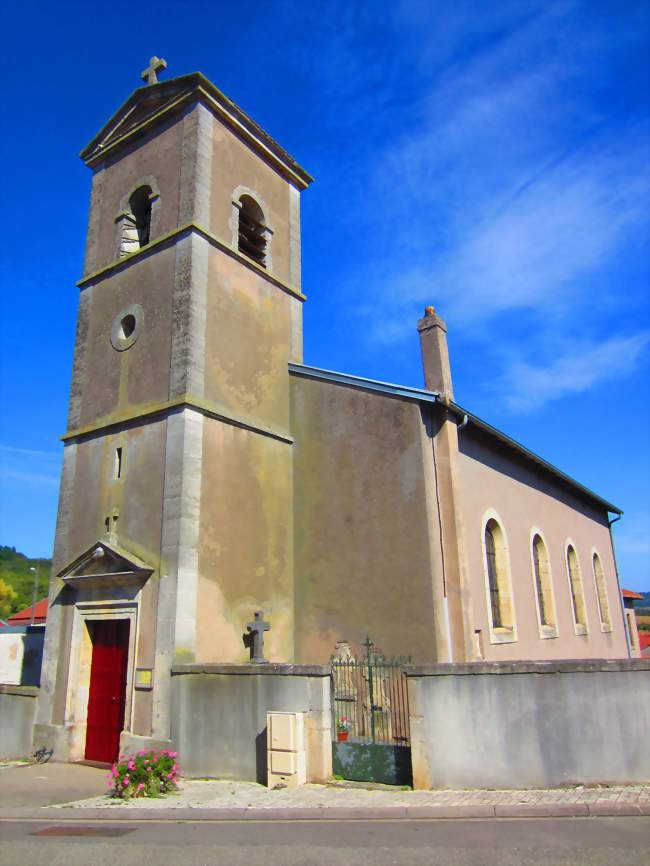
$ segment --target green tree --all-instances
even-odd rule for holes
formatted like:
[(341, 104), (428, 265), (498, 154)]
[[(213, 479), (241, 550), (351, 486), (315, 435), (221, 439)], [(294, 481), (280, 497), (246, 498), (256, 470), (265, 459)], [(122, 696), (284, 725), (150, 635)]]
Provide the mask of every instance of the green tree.
[(0, 579), (0, 618), (6, 618), (12, 612), (13, 604), (17, 597), (17, 594), (11, 585), (1, 578)]
[(41, 558), (32, 559), (17, 551), (12, 547), (0, 546), (0, 579), (16, 593), (11, 599), (5, 597), (3, 601), (10, 604), (9, 609), (0, 608), (0, 617), (4, 618), (31, 605), (34, 591), (34, 573), (29, 569), (39, 567), (39, 577), (37, 591), (37, 600), (47, 596), (49, 584), (49, 574), (51, 566), (51, 560)]

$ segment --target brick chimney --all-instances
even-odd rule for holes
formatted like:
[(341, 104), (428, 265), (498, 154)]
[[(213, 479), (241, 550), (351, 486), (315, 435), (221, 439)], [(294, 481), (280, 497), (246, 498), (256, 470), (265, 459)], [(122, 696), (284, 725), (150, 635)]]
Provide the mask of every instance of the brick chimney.
[(453, 400), (453, 391), (446, 335), (446, 324), (435, 312), (433, 306), (427, 306), (425, 310), (425, 316), (418, 321), (418, 329), (420, 337), (425, 383), (426, 390), (437, 392)]

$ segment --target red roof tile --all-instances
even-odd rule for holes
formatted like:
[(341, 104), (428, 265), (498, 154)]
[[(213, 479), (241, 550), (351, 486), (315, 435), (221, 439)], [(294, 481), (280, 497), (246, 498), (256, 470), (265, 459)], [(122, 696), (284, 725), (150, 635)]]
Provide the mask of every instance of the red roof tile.
[[(7, 623), (12, 626), (27, 625), (31, 623), (32, 611), (32, 605), (27, 608), (18, 612), (7, 618)], [(34, 623), (39, 624), (45, 623), (47, 615), (48, 599), (44, 598), (37, 602), (34, 608)]]
[(637, 599), (644, 599), (644, 596), (640, 594), (630, 590), (622, 589), (622, 595), (624, 598)]

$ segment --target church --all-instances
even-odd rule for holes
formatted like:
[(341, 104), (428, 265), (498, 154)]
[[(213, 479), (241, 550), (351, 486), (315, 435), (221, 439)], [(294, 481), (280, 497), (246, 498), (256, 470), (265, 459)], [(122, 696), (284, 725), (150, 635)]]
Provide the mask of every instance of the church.
[[(172, 741), (173, 672), (185, 666), (246, 666), (252, 657), (246, 634), (262, 628), (264, 657), (272, 666), (326, 665), (338, 640), (346, 640), (357, 653), (368, 632), (387, 655), (409, 656), (415, 664), (630, 658), (610, 526), (619, 509), (463, 408), (454, 398), (444, 320), (429, 306), (412, 331), (421, 344), (425, 387), (390, 384), (308, 366), (303, 360), (300, 197), (313, 180), (293, 157), (199, 72), (157, 81), (165, 62), (153, 57), (139, 86), (80, 153), (93, 176), (63, 461), (35, 744), (48, 745), (58, 758), (110, 760), (121, 750)], [(113, 725), (117, 739), (106, 747), (106, 725)], [(253, 661), (262, 663), (259, 640)]]

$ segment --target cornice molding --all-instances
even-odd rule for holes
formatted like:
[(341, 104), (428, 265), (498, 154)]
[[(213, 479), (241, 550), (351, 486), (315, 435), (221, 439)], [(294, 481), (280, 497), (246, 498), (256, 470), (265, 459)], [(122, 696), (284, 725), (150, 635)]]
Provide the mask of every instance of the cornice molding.
[[(179, 113), (185, 106), (194, 102), (202, 102), (223, 122), (286, 178), (300, 189), (305, 189), (313, 180), (312, 176), (296, 162), (294, 158), (240, 108), (198, 71), (153, 85), (138, 88), (118, 109), (99, 132), (81, 152), (80, 156), (89, 167), (94, 168), (119, 149), (174, 113)], [(159, 96), (163, 100), (168, 93), (170, 99), (121, 134), (117, 131), (138, 106), (149, 98)]]
[(276, 440), (291, 445), (295, 442), (290, 435), (270, 427), (257, 424), (251, 419), (233, 415), (215, 404), (190, 394), (184, 394), (178, 398), (143, 407), (116, 417), (110, 417), (88, 425), (66, 432), (60, 439), (66, 444), (89, 438), (98, 433), (133, 425), (139, 422), (158, 417), (163, 418), (172, 413), (188, 409), (198, 412), (205, 416)]
[(302, 301), (306, 301), (306, 296), (295, 287), (290, 285), (272, 274), (253, 260), (236, 250), (198, 223), (191, 221), (180, 226), (152, 240), (145, 246), (116, 260), (105, 266), (82, 277), (76, 284), (78, 288), (82, 289), (128, 267), (133, 263), (147, 257), (151, 252), (176, 242), (193, 231), (208, 241), (210, 245), (222, 251), (285, 292)]

